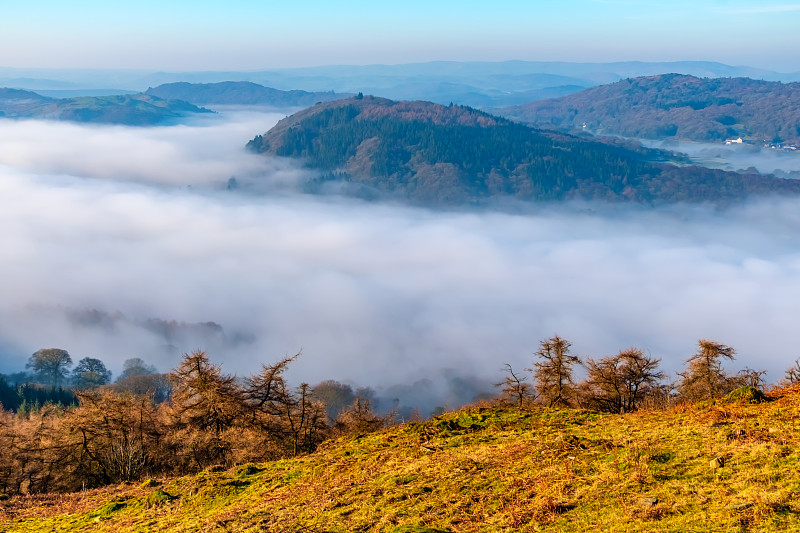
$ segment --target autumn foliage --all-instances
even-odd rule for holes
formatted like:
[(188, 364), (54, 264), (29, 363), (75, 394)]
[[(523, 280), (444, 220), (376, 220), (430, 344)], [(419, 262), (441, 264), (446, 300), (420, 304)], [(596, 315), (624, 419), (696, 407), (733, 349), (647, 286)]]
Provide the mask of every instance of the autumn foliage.
[(373, 413), (368, 401), (356, 396), (353, 406), (345, 409), (334, 426), (328, 423), (324, 405), (313, 397), (308, 383), (293, 387), (283, 378), (286, 367), (298, 356), (288, 357), (272, 365), (264, 365), (258, 374), (242, 381), (224, 373), (211, 362), (205, 352), (197, 351), (184, 355), (180, 365), (167, 376), (172, 389), (168, 401), (156, 402), (153, 391), (138, 394), (111, 386), (75, 391), (79, 405), (70, 407), (52, 404), (13, 412), (0, 409), (0, 494), (16, 494), (71, 491), (152, 476), (181, 474), (205, 469), (293, 456), (313, 451), (321, 441), (334, 434), (377, 429), (386, 421)]

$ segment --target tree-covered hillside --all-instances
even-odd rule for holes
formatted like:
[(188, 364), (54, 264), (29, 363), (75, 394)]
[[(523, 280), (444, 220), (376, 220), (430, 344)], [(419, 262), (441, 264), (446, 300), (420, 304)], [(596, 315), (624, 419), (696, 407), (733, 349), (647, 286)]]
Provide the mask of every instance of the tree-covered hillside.
[(745, 78), (704, 78), (675, 74), (667, 74), (629, 79), (588, 89), (565, 97), (535, 102), (502, 110), (501, 115), (541, 127), (555, 127), (568, 129), (584, 129), (600, 134), (656, 139), (669, 138), (716, 142), (738, 137), (758, 143), (800, 143), (800, 83), (786, 83), (762, 81)]
[(247, 146), (256, 152), (302, 159), (310, 166), (326, 173), (322, 181), (346, 183), (345, 190), (358, 194), (385, 194), (427, 204), (470, 204), (496, 198), (511, 197), (522, 200), (561, 200), (575, 198), (653, 202), (686, 201), (727, 201), (755, 193), (775, 192), (789, 194), (800, 192), (800, 183), (757, 175), (746, 175), (694, 167), (681, 167), (663, 163), (665, 153), (531, 128), (466, 107), (440, 105), (427, 102), (397, 102), (368, 96), (320, 104), (284, 119), (268, 132), (251, 140)]

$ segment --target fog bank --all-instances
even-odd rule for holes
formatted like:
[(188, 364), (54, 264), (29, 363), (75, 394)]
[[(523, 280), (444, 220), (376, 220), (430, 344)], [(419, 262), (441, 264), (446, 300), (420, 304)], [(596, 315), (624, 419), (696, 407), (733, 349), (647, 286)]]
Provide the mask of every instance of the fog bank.
[(759, 145), (741, 144), (706, 143), (685, 141), (670, 141), (666, 142), (643, 140), (643, 144), (683, 153), (687, 155), (695, 162), (702, 165), (731, 171), (754, 170), (763, 174), (774, 174), (780, 177), (800, 179), (800, 151), (785, 149), (775, 149)]
[[(312, 383), (331, 378), (375, 387), (455, 375), (485, 377), (488, 382), (500, 381), (504, 362), (520, 369), (530, 365), (539, 340), (558, 334), (572, 341), (575, 354), (600, 358), (633, 345), (663, 359), (663, 367), (673, 375), (695, 350), (698, 338), (710, 338), (736, 347), (738, 358), (729, 368), (765, 368), (776, 381), (797, 357), (795, 317), (800, 316), (800, 200), (767, 199), (723, 210), (702, 206), (654, 209), (596, 204), (542, 205), (522, 215), (494, 212), (445, 212), (292, 193), (292, 185), (308, 174), (291, 164), (244, 153), (243, 145), (284, 115), (237, 111), (188, 126), (161, 128), (91, 127), (58, 123), (0, 121), (0, 234), (5, 260), (0, 263), (3, 292), (0, 302), (0, 372), (20, 370), (31, 353), (42, 347), (64, 347), (77, 359), (99, 357), (118, 375), (123, 359), (140, 357), (164, 370), (176, 364), (182, 352), (203, 348), (227, 371), (242, 374), (257, 370), (260, 364), (303, 350), (290, 376)], [(233, 175), (242, 186), (233, 192), (224, 188)]]

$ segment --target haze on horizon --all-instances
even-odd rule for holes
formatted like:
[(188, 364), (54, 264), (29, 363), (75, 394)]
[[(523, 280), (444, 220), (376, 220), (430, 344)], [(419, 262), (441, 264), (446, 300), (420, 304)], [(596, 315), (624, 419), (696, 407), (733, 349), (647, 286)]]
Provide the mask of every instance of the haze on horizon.
[(405, 2), (369, 2), (362, 0), (335, 3), (312, 0), (279, 3), (238, 0), (227, 2), (177, 0), (169, 3), (146, 0), (120, 2), (40, 0), (4, 3), (0, 27), (0, 67), (39, 68), (145, 69), (178, 71), (237, 70), (329, 65), (395, 64), (438, 60), (485, 61), (522, 60), (587, 62), (704, 60), (788, 72), (800, 72), (800, 31), (800, 3), (787, 1), (712, 0), (704, 3), (684, 0), (641, 2), (626, 0), (577, 0), (569, 2), (530, 2), (503, 0), (489, 4), (477, 1)]

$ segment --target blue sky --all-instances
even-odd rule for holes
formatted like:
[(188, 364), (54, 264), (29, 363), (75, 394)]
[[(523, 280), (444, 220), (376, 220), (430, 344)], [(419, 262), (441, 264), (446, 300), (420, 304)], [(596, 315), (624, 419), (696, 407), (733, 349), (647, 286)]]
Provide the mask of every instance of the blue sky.
[(710, 60), (791, 72), (800, 70), (800, 2), (723, 0), (703, 1), (566, 0), (549, 2), (498, 0), (494, 2), (415, 0), (401, 2), (297, 0), (293, 1), (123, 0), (6, 0), (0, 18), (0, 67), (132, 68), (154, 70), (200, 70), (249, 69), (336, 64), (391, 64), (433, 60), (642, 61)]

